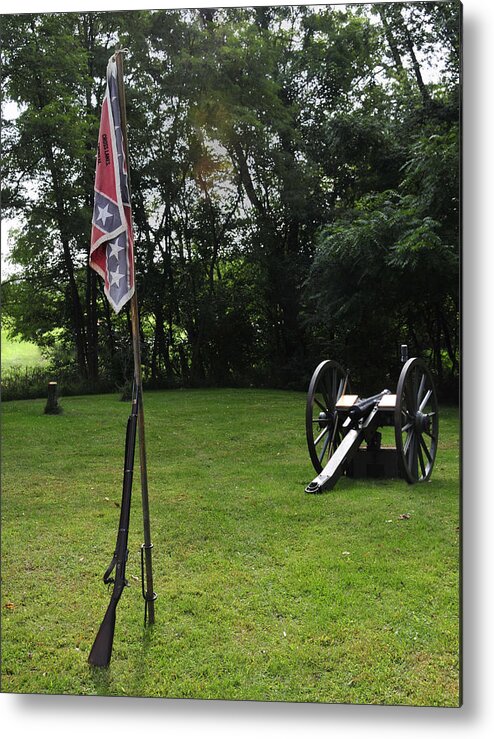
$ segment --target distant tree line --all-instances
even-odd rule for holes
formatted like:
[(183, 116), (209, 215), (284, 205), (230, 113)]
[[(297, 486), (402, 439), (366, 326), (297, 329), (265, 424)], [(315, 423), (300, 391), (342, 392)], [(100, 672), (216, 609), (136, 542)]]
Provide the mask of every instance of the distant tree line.
[(303, 389), (318, 361), (330, 357), (351, 368), (352, 377), (372, 390), (398, 371), (400, 342), (429, 360), (443, 397), (455, 397), (459, 368), (459, 208), (460, 4), (455, 2), (336, 5), (18, 15), (2, 15), (2, 214), (19, 220), (10, 257), (15, 270), (2, 284), (3, 320), (11, 333), (42, 346), (60, 372), (71, 369), (89, 391), (123, 385), (132, 372), (128, 312), (114, 315), (103, 295), (101, 281), (87, 265), (97, 136), (107, 61), (117, 47), (128, 47), (125, 62), (131, 176), (144, 375), (149, 386), (251, 385)]

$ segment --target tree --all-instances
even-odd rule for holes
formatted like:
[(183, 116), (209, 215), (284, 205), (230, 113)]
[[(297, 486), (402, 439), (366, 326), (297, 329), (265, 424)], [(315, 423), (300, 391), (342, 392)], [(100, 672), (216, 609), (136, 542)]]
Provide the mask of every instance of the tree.
[(44, 346), (64, 346), (75, 358), (80, 375), (93, 387), (124, 381), (129, 370), (128, 314), (112, 315), (97, 278), (87, 265), (97, 127), (108, 58), (118, 45), (130, 48), (125, 63), (130, 165), (145, 380), (156, 385), (251, 383), (302, 388), (315, 363), (327, 353), (356, 365), (359, 374), (371, 360), (378, 376), (394, 362), (394, 347), (406, 336), (417, 350), (429, 354), (440, 383), (456, 379), (458, 364), (458, 3), (397, 4), (360, 6), (294, 6), (18, 16), (3, 16), (3, 97), (19, 104), (19, 117), (3, 123), (3, 202), (6, 213), (23, 217), (12, 254), (18, 272), (3, 289), (3, 306), (13, 331)]
[[(459, 252), (459, 152), (457, 68), (454, 63), (456, 45), (449, 43), (443, 48), (444, 74), (439, 82), (425, 86), (413, 48), (423, 51), (431, 44), (432, 27), (439, 16), (443, 28), (451, 29), (458, 17), (456, 4), (450, 4), (450, 22), (446, 23), (445, 5), (431, 11), (424, 5), (411, 10), (406, 21), (401, 6), (379, 6), (379, 12), (383, 25), (383, 37), (389, 48), (398, 82), (393, 84), (383, 142), (384, 160), (391, 155), (394, 159), (394, 179), (381, 178), (381, 189), (376, 181), (362, 193), (353, 188), (339, 204), (339, 216), (322, 230), (307, 284), (307, 319), (314, 332), (316, 343), (324, 336), (329, 349), (355, 367), (362, 380), (373, 373), (369, 369), (383, 364), (391, 368), (396, 363), (399, 343), (408, 342), (413, 353), (428, 355), (442, 391), (455, 398), (458, 372)], [(342, 161), (352, 162), (352, 154), (347, 151)], [(374, 177), (380, 170), (375, 165), (371, 168)], [(366, 180), (357, 175), (359, 187)], [(373, 152), (369, 147), (364, 162)], [(373, 139), (366, 135), (367, 144)], [(408, 65), (404, 60), (409, 53)]]

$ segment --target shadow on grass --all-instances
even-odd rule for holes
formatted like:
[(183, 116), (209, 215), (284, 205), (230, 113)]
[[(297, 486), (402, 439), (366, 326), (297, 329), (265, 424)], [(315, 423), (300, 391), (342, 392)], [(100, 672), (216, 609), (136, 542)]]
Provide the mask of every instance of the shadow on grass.
[(131, 695), (138, 697), (144, 697), (148, 696), (148, 692), (143, 692), (143, 685), (147, 685), (150, 673), (150, 667), (155, 673), (156, 667), (150, 663), (150, 649), (153, 644), (153, 637), (155, 625), (142, 625), (141, 640), (139, 651), (139, 656), (137, 660), (138, 669), (135, 674), (134, 682)]
[(89, 673), (89, 677), (95, 692), (98, 695), (111, 695), (112, 676), (111, 667), (98, 667), (88, 666)]

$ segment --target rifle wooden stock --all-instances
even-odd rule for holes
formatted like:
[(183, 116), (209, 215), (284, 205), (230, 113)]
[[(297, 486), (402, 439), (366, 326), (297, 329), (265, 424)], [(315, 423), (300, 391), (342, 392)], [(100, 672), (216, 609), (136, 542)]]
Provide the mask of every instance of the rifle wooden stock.
[[(100, 667), (107, 667), (111, 659), (116, 619), (116, 609), (126, 583), (125, 570), (128, 553), (127, 549), (132, 486), (138, 411), (138, 391), (136, 386), (132, 402), (132, 412), (128, 419), (126, 435), (122, 497), (119, 525), (114, 556), (103, 577), (105, 584), (114, 583), (111, 599), (88, 658), (88, 662), (93, 666)], [(115, 570), (114, 578), (110, 577), (113, 570)]]
[(107, 667), (111, 659), (116, 619), (116, 611), (117, 601), (112, 598), (106, 612), (103, 620), (101, 624), (94, 642), (89, 656), (88, 661), (92, 666), (101, 667)]

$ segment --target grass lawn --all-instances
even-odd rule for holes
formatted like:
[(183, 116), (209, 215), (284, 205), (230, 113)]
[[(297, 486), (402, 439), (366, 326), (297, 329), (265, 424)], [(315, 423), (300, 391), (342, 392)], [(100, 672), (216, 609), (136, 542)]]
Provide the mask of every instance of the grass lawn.
[(3, 328), (1, 334), (1, 364), (2, 370), (10, 369), (14, 367), (18, 367), (33, 366), (43, 364), (45, 360), (42, 357), (40, 349), (34, 344), (27, 342), (13, 340), (7, 337), (6, 332)]
[(410, 487), (403, 481), (354, 481), (343, 478), (329, 494), (305, 495), (304, 486), (315, 476), (305, 446), (304, 393), (252, 390), (158, 391), (144, 395), (156, 600), (156, 624), (144, 630), (140, 578), (141, 510), (137, 459), (127, 573), (130, 584), (119, 603), (112, 661), (107, 671), (87, 666), (87, 657), (110, 597), (101, 579), (113, 553), (121, 492), (125, 424), (131, 406), (112, 396), (62, 398), (63, 416), (43, 415), (45, 400), (3, 403), (2, 600), (2, 688), (4, 692), (84, 694), (449, 706), (459, 705), (459, 437), (457, 409), (441, 409), (439, 451), (431, 482)]

